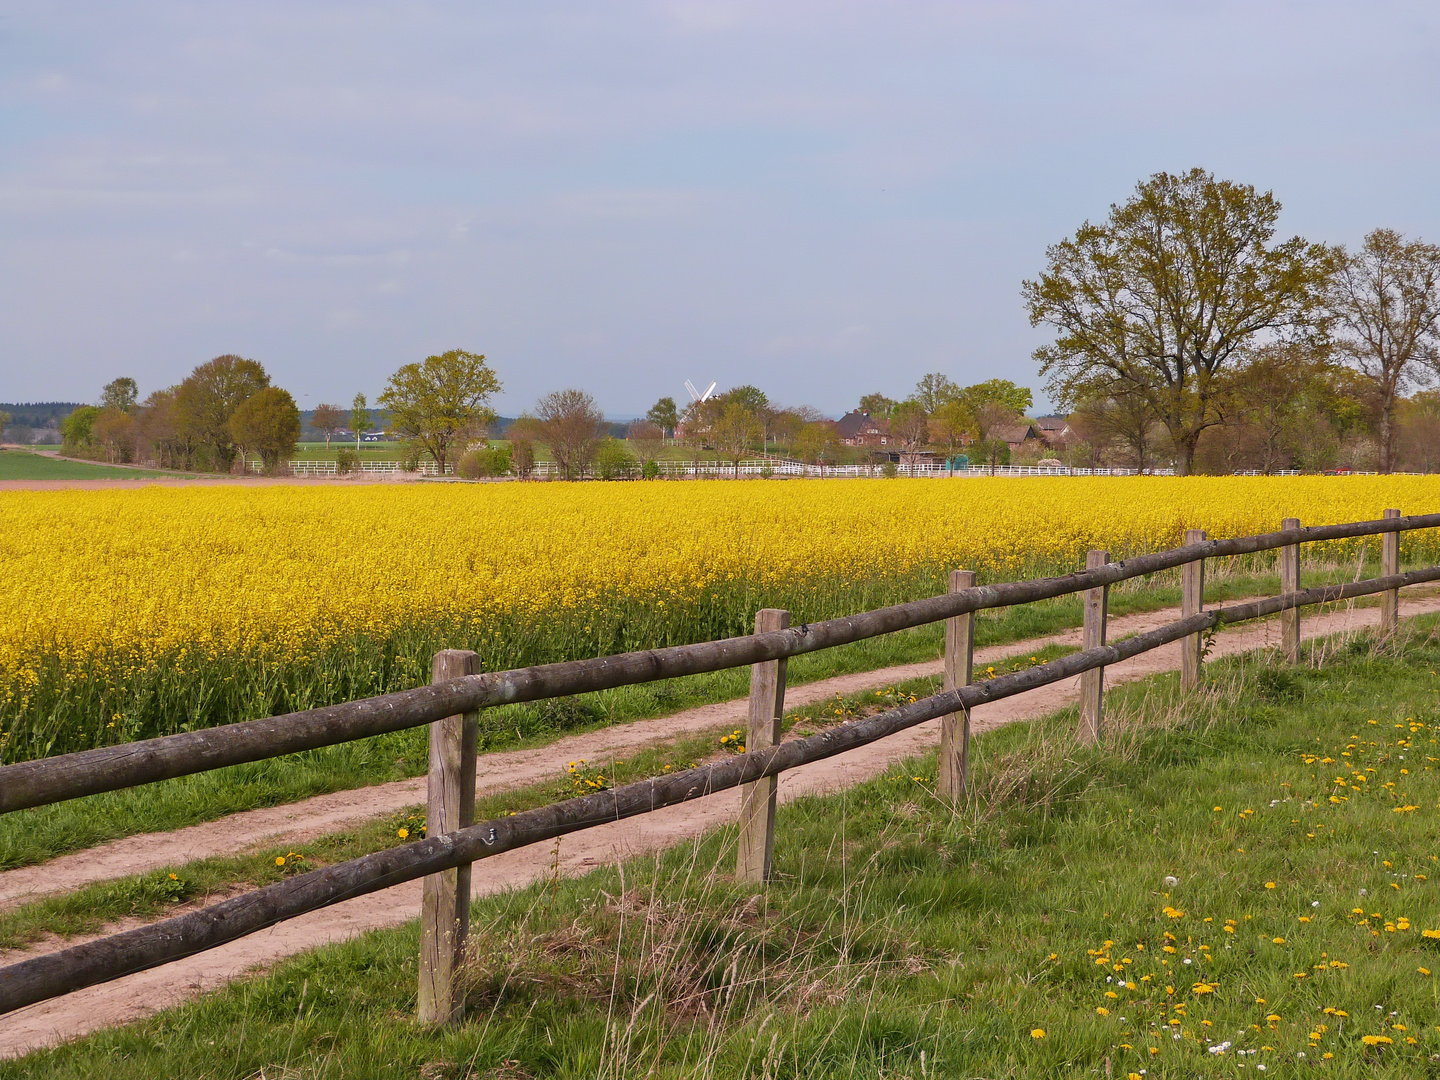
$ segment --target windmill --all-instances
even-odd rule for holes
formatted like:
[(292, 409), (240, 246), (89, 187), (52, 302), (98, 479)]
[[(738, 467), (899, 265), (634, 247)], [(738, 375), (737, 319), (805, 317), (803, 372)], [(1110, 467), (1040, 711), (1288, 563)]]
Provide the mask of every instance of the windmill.
[(687, 379), (684, 384), (693, 402), (698, 404), (706, 401), (715, 388), (717, 384), (714, 380), (703, 393), (698, 392), (693, 384)]

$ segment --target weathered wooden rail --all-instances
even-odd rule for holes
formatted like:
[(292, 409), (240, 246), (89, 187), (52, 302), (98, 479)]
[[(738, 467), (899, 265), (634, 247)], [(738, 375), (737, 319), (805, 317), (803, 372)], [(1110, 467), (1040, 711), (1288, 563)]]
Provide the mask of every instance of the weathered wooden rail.
[[(475, 653), (451, 650), (437, 655), (433, 685), (357, 702), (0, 767), (0, 813), (319, 747), (429, 723), (431, 748), (427, 838), (276, 883), (190, 913), (0, 968), (0, 1013), (202, 952), (299, 915), (423, 877), (420, 1019), (442, 1023), (461, 1013), (454, 976), (468, 923), (470, 867), (489, 856), (737, 787), (743, 788), (736, 875), (743, 880), (768, 881), (773, 854), (776, 780), (780, 772), (846, 752), (932, 719), (942, 719), (937, 790), (945, 799), (963, 798), (968, 771), (969, 713), (975, 706), (1080, 675), (1080, 739), (1102, 738), (1104, 667), (1179, 640), (1182, 644), (1181, 687), (1191, 689), (1200, 681), (1201, 635), (1219, 626), (1279, 613), (1283, 652), (1298, 661), (1300, 608), (1380, 593), (1382, 633), (1398, 625), (1398, 589), (1440, 579), (1440, 566), (1398, 573), (1398, 533), (1440, 526), (1440, 514), (1408, 517), (1389, 509), (1382, 520), (1306, 528), (1289, 518), (1280, 532), (1213, 542), (1191, 529), (1183, 547), (1111, 564), (1107, 552), (1090, 552), (1084, 573), (977, 587), (970, 571), (953, 572), (946, 595), (792, 628), (784, 611), (762, 610), (751, 636), (497, 673), (475, 674)], [(474, 824), (477, 710), (494, 705), (566, 695), (740, 666), (752, 666), (752, 685), (747, 752), (733, 759)], [(801, 739), (779, 743), (786, 658), (942, 620), (947, 623), (943, 690), (931, 697)], [(1082, 651), (977, 685), (971, 681), (975, 611), (1086, 592)], [(1113, 645), (1104, 642), (1108, 586), (1121, 580), (1182, 566), (1182, 619)], [(1282, 595), (1210, 612), (1202, 609), (1204, 560), (1276, 549), (1281, 553)], [(1381, 535), (1381, 577), (1351, 583), (1300, 590), (1300, 543)]]

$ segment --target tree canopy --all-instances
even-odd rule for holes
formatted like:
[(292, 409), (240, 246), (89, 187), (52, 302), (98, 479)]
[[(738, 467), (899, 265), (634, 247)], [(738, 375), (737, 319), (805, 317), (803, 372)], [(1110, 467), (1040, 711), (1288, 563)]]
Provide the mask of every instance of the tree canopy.
[(400, 367), (376, 402), (388, 411), (391, 429), (425, 447), (443, 473), (452, 448), (458, 440), (474, 436), (495, 417), (486, 404), (492, 395), (500, 391), (501, 383), (482, 355), (459, 350), (452, 350)]
[(213, 466), (229, 470), (235, 455), (235, 445), (228, 424), (236, 409), (245, 401), (271, 382), (261, 363), (232, 354), (225, 354), (198, 366), (177, 386), (174, 407), (174, 422), (185, 436), (207, 450)]
[(1177, 472), (1189, 472), (1201, 433), (1224, 421), (1232, 406), (1231, 391), (1238, 355), (1266, 335), (1303, 333), (1324, 322), (1319, 306), (1334, 257), (1329, 249), (1297, 237), (1273, 243), (1281, 204), (1273, 196), (1196, 169), (1180, 177), (1160, 172), (1138, 185), (1134, 196), (1098, 225), (1086, 221), (1073, 236), (1048, 249), (1045, 270), (1022, 288), (1032, 325), (1048, 324), (1057, 331), (1056, 341), (1035, 351), (1053, 397), (1066, 405), (1086, 397), (1140, 394), (1169, 430), (1177, 452)]
[(278, 387), (265, 387), (239, 405), (227, 423), (236, 446), (261, 458), (268, 469), (273, 469), (294, 454), (300, 431), (300, 412), (291, 394)]

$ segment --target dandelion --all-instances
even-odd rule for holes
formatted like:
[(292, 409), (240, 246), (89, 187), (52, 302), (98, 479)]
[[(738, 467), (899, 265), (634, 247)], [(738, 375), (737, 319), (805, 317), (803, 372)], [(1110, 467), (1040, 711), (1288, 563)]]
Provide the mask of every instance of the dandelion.
[(403, 840), (407, 839), (410, 834), (408, 828), (402, 827), (397, 830), (397, 835), (399, 839)]
[(1264, 884), (1264, 888), (1268, 890), (1273, 890), (1277, 888), (1276, 882), (1272, 881), (1268, 881)]
[(1098, 1015), (1105, 1016), (1110, 1016), (1110, 1010), (1103, 1006), (1098, 1006), (1095, 1011)]
[(286, 863), (286, 858), (283, 856), (277, 856), (275, 859), (275, 865), (279, 867), (283, 867)]
[(1047, 1033), (1044, 1028), (1038, 1027), (1031, 1029), (1030, 1034), (1031, 1038), (1038, 1041), (1047, 1037)]
[(1393, 1045), (1393, 1038), (1383, 1035), (1364, 1035), (1361, 1040), (1364, 1045), (1369, 1046), (1374, 1046)]

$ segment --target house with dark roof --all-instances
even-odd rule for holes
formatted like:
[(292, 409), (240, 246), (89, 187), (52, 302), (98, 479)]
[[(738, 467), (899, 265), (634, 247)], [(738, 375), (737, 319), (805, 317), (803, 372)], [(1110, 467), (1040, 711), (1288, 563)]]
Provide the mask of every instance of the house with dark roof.
[(1035, 425), (1039, 431), (1041, 438), (1052, 447), (1065, 448), (1071, 433), (1067, 418), (1060, 416), (1043, 416), (1035, 420)]
[(869, 413), (858, 410), (854, 410), (844, 415), (837, 423), (837, 432), (843, 444), (849, 446), (889, 446), (889, 421), (871, 417)]
[(1040, 441), (1041, 437), (1039, 430), (1035, 422), (1027, 420), (1017, 424), (1010, 424), (998, 425), (990, 430), (990, 437), (1004, 440), (1009, 446), (1012, 451), (1018, 450), (1028, 442)]

